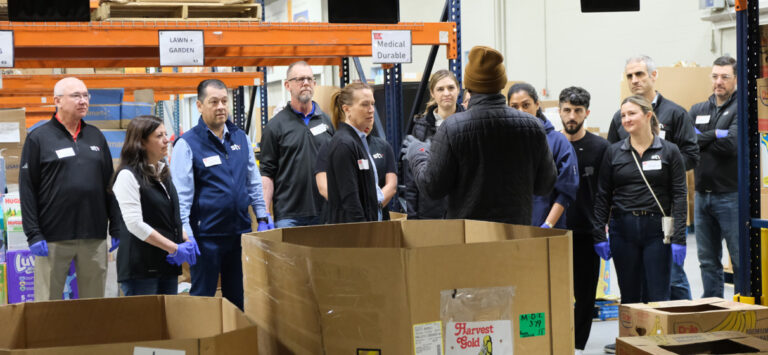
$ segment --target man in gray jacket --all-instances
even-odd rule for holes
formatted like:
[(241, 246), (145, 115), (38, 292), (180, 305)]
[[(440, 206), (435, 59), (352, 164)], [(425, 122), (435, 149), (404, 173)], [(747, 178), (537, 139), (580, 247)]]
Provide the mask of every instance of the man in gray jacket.
[(465, 69), (464, 86), (472, 94), (467, 111), (453, 115), (452, 119), (442, 124), (430, 142), (420, 142), (412, 136), (407, 137), (403, 148), (419, 190), (434, 199), (448, 197), (447, 219), (473, 219), (527, 225), (531, 224), (532, 195), (547, 195), (552, 190), (557, 174), (543, 127), (535, 117), (508, 107), (505, 98), (500, 92), (507, 81), (501, 53), (489, 47), (477, 46), (469, 52), (469, 61)]

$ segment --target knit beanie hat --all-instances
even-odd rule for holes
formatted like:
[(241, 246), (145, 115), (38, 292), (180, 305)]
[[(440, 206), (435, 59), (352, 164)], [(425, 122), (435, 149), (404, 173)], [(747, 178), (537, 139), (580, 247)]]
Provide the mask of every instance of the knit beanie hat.
[(505, 87), (507, 80), (503, 63), (503, 57), (500, 52), (492, 48), (484, 46), (475, 46), (471, 50), (468, 56), (468, 62), (466, 65), (464, 77), (464, 87), (472, 92), (479, 93), (498, 93)]

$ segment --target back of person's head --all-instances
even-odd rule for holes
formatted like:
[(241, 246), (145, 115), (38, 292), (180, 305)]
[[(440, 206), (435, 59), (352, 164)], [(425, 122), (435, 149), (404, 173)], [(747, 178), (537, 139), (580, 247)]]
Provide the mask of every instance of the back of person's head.
[(354, 101), (354, 95), (355, 91), (365, 89), (371, 90), (370, 86), (361, 82), (354, 82), (349, 84), (348, 84), (343, 88), (335, 92), (331, 97), (331, 120), (335, 128), (338, 128), (341, 123), (346, 121), (346, 116), (343, 110), (343, 105), (353, 105)]
[(507, 82), (506, 72), (503, 63), (503, 55), (498, 51), (492, 48), (484, 46), (475, 46), (471, 50), (468, 56), (468, 63), (466, 64), (464, 78), (464, 87), (473, 93), (493, 94), (498, 93), (503, 89)]
[(155, 162), (149, 162), (147, 152), (144, 146), (144, 142), (152, 135), (163, 122), (159, 117), (151, 115), (142, 115), (131, 120), (126, 130), (126, 135), (120, 156), (120, 162), (115, 174), (116, 175), (125, 167), (130, 167), (146, 181), (148, 181), (152, 178), (157, 178), (164, 181), (169, 175), (168, 167), (166, 165), (161, 171), (157, 172), (148, 165)]
[(588, 91), (580, 87), (572, 86), (562, 90), (559, 95), (559, 104), (568, 103), (574, 106), (582, 106), (586, 109), (590, 108), (589, 107), (591, 96)]
[(639, 107), (644, 115), (650, 112), (651, 114), (651, 120), (650, 125), (651, 130), (654, 135), (658, 135), (660, 131), (660, 127), (658, 119), (654, 111), (653, 110), (652, 103), (647, 100), (644, 96), (640, 95), (633, 95), (626, 98), (621, 102), (621, 106), (627, 103), (633, 104)]

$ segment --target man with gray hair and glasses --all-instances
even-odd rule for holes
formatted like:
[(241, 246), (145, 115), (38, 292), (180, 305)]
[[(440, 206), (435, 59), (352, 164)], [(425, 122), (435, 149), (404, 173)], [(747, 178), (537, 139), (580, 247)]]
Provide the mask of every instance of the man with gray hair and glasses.
[(260, 167), (264, 196), (268, 209), (272, 206), (276, 227), (281, 228), (319, 224), (323, 222), (321, 215), (326, 202), (318, 190), (313, 172), (319, 148), (330, 141), (335, 131), (330, 119), (312, 99), (316, 83), (310, 65), (303, 61), (290, 64), (284, 86), (290, 93), (290, 102), (270, 120), (263, 130), (260, 147), (261, 151)]
[(106, 277), (107, 255), (106, 233), (108, 229), (114, 240), (119, 237), (122, 220), (116, 200), (109, 191), (113, 170), (111, 154), (105, 138), (101, 131), (83, 120), (88, 111), (90, 95), (85, 84), (77, 78), (69, 77), (57, 82), (54, 88), (54, 101), (57, 111), (50, 120), (27, 135), (22, 151), (19, 181), (23, 227), (32, 253), (35, 257), (34, 296), (36, 301), (61, 299), (70, 264), (74, 259), (77, 277), (79, 296), (83, 298), (104, 297)]

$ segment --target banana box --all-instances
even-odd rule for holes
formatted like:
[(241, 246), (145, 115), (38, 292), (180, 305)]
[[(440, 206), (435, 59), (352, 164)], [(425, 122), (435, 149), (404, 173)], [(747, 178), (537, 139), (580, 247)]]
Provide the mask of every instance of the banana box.
[(694, 333), (705, 333), (723, 331), (737, 331), (768, 340), (768, 307), (757, 305), (752, 305), (725, 300), (720, 298), (704, 298), (696, 300), (690, 300), (643, 303), (621, 305), (619, 311), (619, 336), (647, 336)]
[(768, 341), (756, 338), (740, 332), (730, 331), (722, 332), (651, 336), (635, 337), (620, 337), (616, 339), (616, 349), (618, 354), (627, 355), (663, 355), (686, 354), (768, 354)]

